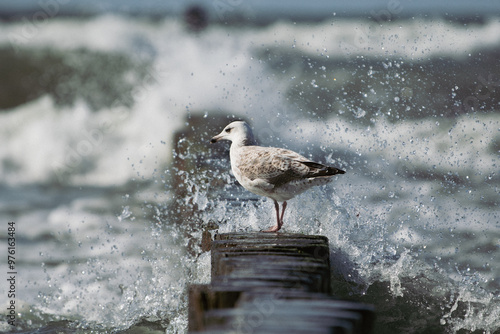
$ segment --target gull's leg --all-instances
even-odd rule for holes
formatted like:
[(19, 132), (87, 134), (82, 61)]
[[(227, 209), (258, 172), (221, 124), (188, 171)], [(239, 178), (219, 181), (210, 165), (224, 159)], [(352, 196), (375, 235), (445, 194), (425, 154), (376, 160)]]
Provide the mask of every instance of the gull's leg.
[(280, 229), (282, 224), (280, 221), (279, 209), (279, 205), (277, 201), (275, 199), (274, 202), (276, 212), (277, 220), (277, 224), (274, 226), (268, 229), (263, 231), (264, 232), (276, 232)]
[(279, 224), (279, 228), (281, 228), (283, 224), (283, 220), (284, 212), (287, 206), (287, 202), (285, 201), (284, 201), (282, 206), (282, 210), (280, 220), (279, 218), (280, 223)]

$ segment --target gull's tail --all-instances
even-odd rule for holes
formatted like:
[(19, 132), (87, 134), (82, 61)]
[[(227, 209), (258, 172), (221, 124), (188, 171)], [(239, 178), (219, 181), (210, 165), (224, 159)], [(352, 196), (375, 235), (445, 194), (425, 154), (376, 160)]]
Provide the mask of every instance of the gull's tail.
[(338, 174), (344, 174), (345, 172), (346, 171), (333, 167), (326, 166), (318, 163), (308, 161), (304, 162), (300, 162), (305, 165), (310, 169), (306, 177), (308, 178), (326, 176), (332, 176)]

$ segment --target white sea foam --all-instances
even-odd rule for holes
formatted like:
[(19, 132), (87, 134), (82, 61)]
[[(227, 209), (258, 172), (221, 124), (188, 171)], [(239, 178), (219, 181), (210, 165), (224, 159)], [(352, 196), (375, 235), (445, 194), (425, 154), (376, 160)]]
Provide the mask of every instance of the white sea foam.
[[(359, 28), (357, 22), (340, 20), (313, 25), (280, 23), (258, 30), (236, 30), (227, 35), (227, 30), (212, 26), (202, 37), (186, 33), (179, 22), (169, 21), (150, 23), (109, 15), (80, 22), (76, 20), (62, 19), (49, 21), (37, 29), (35, 38), (28, 38), (22, 46), (66, 50), (84, 48), (104, 52), (120, 52), (141, 60), (152, 60), (151, 80), (138, 87), (136, 104), (129, 110), (104, 110), (94, 113), (82, 102), (71, 108), (58, 109), (49, 98), (44, 97), (0, 115), (1, 139), (11, 144), (0, 149), (0, 158), (8, 160), (16, 167), (2, 173), (10, 184), (37, 182), (52, 178), (70, 178), (74, 184), (112, 184), (123, 183), (137, 173), (144, 175), (166, 162), (170, 146), (171, 133), (180, 127), (186, 111), (220, 109), (246, 115), (257, 121), (264, 115), (285, 103), (279, 92), (285, 91), (286, 82), (267, 76), (264, 65), (253, 58), (254, 49), (280, 46), (292, 51), (294, 46), (304, 54), (332, 56), (376, 55), (421, 59), (439, 55), (454, 56), (467, 55), (478, 47), (492, 47), (500, 43), (497, 33), (499, 22), (493, 20), (484, 25), (461, 28), (441, 20), (428, 21), (417, 19), (404, 23), (365, 23)], [(448, 170), (463, 169), (461, 162), (466, 161), (485, 173), (492, 160), (474, 156), (496, 137), (468, 142), (462, 131), (469, 132), (475, 139), (479, 130), (490, 133), (498, 121), (493, 115), (477, 126), (473, 123), (482, 119), (469, 119), (465, 116), (453, 125), (443, 120), (439, 126), (429, 119), (420, 124), (408, 122), (392, 130), (392, 125), (381, 123), (371, 132), (381, 136), (388, 132), (387, 141), (378, 139), (378, 143), (386, 146), (377, 148), (370, 144), (356, 148), (364, 152), (376, 149), (386, 151), (396, 147), (403, 159), (424, 162), (437, 157), (443, 157), (438, 167)], [(345, 54), (342, 45), (345, 41), (354, 41), (364, 28), (372, 33), (357, 49)], [(5, 25), (2, 44), (9, 46), (8, 36), (22, 34), (24, 27), (22, 23)], [(353, 134), (337, 132), (323, 140), (346, 140)], [(339, 125), (367, 138), (371, 135), (346, 124)], [(456, 145), (452, 151), (468, 155), (467, 159), (450, 156), (452, 144)], [(85, 166), (84, 160), (92, 159), (96, 167)], [(413, 140), (404, 133), (413, 133), (420, 141)], [(420, 142), (429, 137), (432, 143)], [(398, 137), (398, 132), (402, 132), (404, 140)], [(107, 34), (99, 33), (106, 27)], [(408, 44), (416, 50), (407, 50)], [(421, 145), (429, 148), (421, 151)], [(444, 140), (447, 144), (437, 144)]]
[(60, 49), (72, 49), (85, 48), (107, 52), (131, 52), (136, 55), (153, 56), (163, 47), (184, 45), (178, 54), (183, 54), (194, 46), (190, 42), (194, 41), (216, 45), (230, 43), (234, 46), (240, 46), (246, 49), (250, 44), (277, 47), (294, 48), (305, 54), (316, 55), (320, 53), (331, 56), (369, 56), (396, 57), (411, 60), (417, 60), (435, 56), (468, 57), (470, 52), (482, 48), (496, 47), (500, 42), (500, 38), (497, 33), (500, 28), (500, 22), (494, 18), (481, 25), (466, 25), (462, 27), (440, 18), (415, 18), (411, 20), (386, 22), (352, 20), (336, 18), (317, 24), (279, 22), (257, 31), (242, 29), (233, 30), (227, 39), (227, 31), (216, 26), (209, 27), (202, 42), (196, 35), (189, 35), (183, 28), (182, 21), (168, 20), (159, 23), (136, 20), (128, 20), (120, 16), (104, 15), (85, 20), (56, 19), (31, 27), (24, 22), (13, 24), (2, 24), (2, 30), (6, 32), (0, 37), (0, 43), (17, 47), (54, 47)]

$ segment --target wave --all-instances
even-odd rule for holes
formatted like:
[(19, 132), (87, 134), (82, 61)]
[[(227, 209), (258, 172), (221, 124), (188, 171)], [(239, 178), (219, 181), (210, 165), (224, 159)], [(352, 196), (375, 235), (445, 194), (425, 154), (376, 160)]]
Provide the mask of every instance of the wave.
[[(317, 189), (300, 197), (300, 206), (291, 201), (285, 226), (289, 232), (326, 234), (346, 262), (337, 264), (352, 296), (389, 296), (416, 304), (417, 313), (410, 306), (403, 315), (433, 313), (431, 321), (452, 330), (494, 330), (498, 323), (498, 268), (491, 268), (498, 251), (498, 158), (500, 145), (498, 103), (498, 20), (492, 19), (481, 25), (458, 25), (442, 19), (411, 19), (388, 22), (333, 18), (325, 22), (307, 23), (279, 22), (265, 26), (210, 26), (196, 34), (187, 30), (179, 19), (167, 18), (161, 20), (133, 19), (112, 15), (87, 18), (59, 18), (28, 27), (22, 22), (1, 23), (2, 72), (10, 79), (0, 84), (11, 93), (0, 95), (0, 142), (0, 161), (2, 217), (18, 218), (28, 226), (22, 234), (31, 255), (26, 260), (28, 281), (36, 282), (27, 301), (43, 320), (74, 319), (82, 328), (122, 330), (144, 321), (158, 322), (164, 327), (179, 329), (186, 326), (184, 284), (207, 280), (210, 259), (198, 249), (203, 229), (216, 224), (220, 232), (264, 229), (274, 217), (268, 203), (237, 190), (228, 171), (224, 145), (217, 149), (217, 157), (210, 156), (208, 139), (233, 118), (248, 119), (262, 145), (286, 147), (348, 171), (330, 187)], [(24, 203), (13, 207), (16, 198)]]

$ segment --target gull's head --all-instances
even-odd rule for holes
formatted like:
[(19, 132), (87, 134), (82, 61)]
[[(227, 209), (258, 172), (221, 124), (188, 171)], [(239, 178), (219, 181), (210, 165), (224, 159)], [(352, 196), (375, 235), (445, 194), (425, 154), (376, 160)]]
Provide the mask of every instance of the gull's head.
[(210, 142), (213, 143), (217, 142), (221, 140), (228, 140), (236, 144), (245, 146), (248, 145), (254, 145), (255, 142), (252, 131), (250, 127), (246, 122), (242, 121), (236, 121), (231, 123), (224, 128), (221, 133), (213, 137)]

